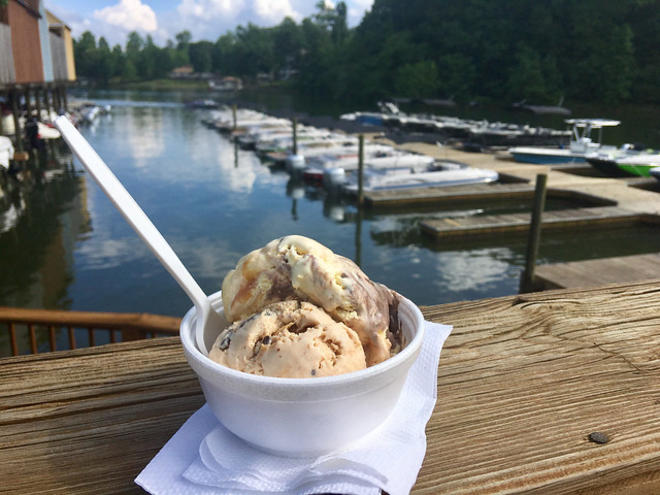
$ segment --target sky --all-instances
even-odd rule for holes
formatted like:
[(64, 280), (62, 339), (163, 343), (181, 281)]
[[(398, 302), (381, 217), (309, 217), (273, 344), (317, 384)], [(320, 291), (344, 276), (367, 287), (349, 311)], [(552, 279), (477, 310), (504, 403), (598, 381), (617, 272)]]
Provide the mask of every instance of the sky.
[[(46, 8), (53, 12), (72, 28), (72, 34), (76, 39), (87, 29), (98, 37), (104, 36), (111, 46), (117, 43), (124, 45), (127, 33), (134, 30), (143, 35), (150, 34), (158, 45), (162, 45), (169, 39), (174, 39), (175, 34), (185, 29), (190, 31), (195, 41), (204, 39), (214, 41), (222, 34), (248, 22), (265, 27), (278, 24), (288, 15), (298, 22), (313, 13), (318, 0), (160, 0), (156, 1), (142, 0), (45, 0)], [(353, 26), (358, 25), (365, 12), (373, 5), (373, 0), (345, 0), (348, 10), (348, 25)], [(325, 0), (326, 4), (333, 5), (332, 0)]]

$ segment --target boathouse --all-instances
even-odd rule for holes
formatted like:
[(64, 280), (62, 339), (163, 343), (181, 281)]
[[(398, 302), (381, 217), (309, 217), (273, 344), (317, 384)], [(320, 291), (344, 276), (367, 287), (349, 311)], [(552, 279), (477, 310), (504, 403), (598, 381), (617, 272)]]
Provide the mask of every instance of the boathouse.
[(53, 14), (45, 9), (43, 0), (9, 0), (6, 6), (0, 6), (0, 54), (0, 83), (6, 86), (17, 85), (39, 86), (45, 83), (75, 81), (76, 77), (73, 44), (70, 27)]
[[(15, 160), (26, 160), (27, 156), (23, 151), (21, 130), (27, 115), (42, 115), (41, 108), (50, 113), (51, 108), (57, 111), (67, 108), (66, 85), (76, 80), (73, 44), (70, 28), (59, 18), (45, 9), (44, 0), (9, 0), (0, 8), (0, 134), (14, 135), (15, 139)], [(3, 117), (9, 113), (13, 116), (8, 121)]]
[(3, 45), (1, 49), (3, 54), (11, 55), (1, 59), (2, 67), (0, 73), (3, 78), (1, 82), (6, 83), (44, 83), (44, 72), (40, 37), (39, 22), (41, 18), (39, 11), (40, 0), (9, 0), (6, 6), (0, 8), (2, 12), (0, 16), (4, 33), (2, 40)]

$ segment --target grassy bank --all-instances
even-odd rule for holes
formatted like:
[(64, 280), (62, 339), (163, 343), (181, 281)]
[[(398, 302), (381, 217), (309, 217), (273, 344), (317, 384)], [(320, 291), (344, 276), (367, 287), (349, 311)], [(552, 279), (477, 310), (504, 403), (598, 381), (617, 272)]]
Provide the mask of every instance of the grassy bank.
[(208, 82), (201, 80), (164, 79), (154, 79), (156, 80), (130, 82), (111, 84), (109, 85), (114, 89), (139, 90), (157, 91), (162, 90), (188, 90), (193, 91), (208, 90)]

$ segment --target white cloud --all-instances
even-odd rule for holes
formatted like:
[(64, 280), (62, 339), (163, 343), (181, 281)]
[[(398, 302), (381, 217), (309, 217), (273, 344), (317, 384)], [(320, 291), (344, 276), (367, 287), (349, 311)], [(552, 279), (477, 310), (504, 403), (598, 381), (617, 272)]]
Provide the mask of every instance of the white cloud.
[(296, 20), (303, 18), (298, 12), (294, 10), (289, 0), (254, 0), (253, 5), (254, 11), (260, 19), (269, 24), (276, 24), (286, 17), (290, 17)]
[(127, 32), (131, 31), (135, 31), (151, 33), (158, 29), (158, 25), (156, 15), (150, 6), (144, 4), (139, 0), (121, 0), (118, 4), (93, 11), (93, 17), (98, 20)]
[(233, 18), (237, 16), (244, 7), (245, 3), (244, 0), (182, 0), (177, 9), (178, 13), (185, 18), (197, 18), (201, 20), (209, 20), (215, 17), (228, 17)]
[(244, 25), (250, 22), (262, 26), (271, 26), (279, 23), (287, 16), (299, 21), (305, 16), (292, 5), (292, 0), (181, 0), (176, 9), (177, 17), (167, 15), (163, 17), (168, 32), (173, 33), (186, 29), (190, 30), (195, 40), (205, 39), (214, 40), (229, 30), (234, 30), (238, 24)]
[(358, 25), (361, 21), (366, 11), (370, 9), (373, 4), (373, 0), (353, 0), (347, 3), (348, 7), (347, 16), (348, 25), (351, 27)]

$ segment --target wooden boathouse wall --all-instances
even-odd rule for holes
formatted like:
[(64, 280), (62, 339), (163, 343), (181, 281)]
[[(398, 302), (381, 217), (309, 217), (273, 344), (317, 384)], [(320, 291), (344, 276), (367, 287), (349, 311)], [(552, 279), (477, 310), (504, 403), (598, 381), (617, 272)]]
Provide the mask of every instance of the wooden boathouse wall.
[(73, 43), (71, 33), (71, 29), (60, 19), (51, 12), (46, 9), (46, 15), (50, 33), (50, 42), (53, 64), (54, 79), (57, 81), (76, 81), (76, 76)]
[(8, 17), (11, 28), (11, 39), (14, 62), (16, 83), (35, 83), (44, 81), (43, 65), (39, 32), (39, 0), (24, 0), (20, 2), (14, 0), (8, 2)]
[(52, 57), (53, 75), (55, 81), (63, 81), (68, 79), (68, 75), (65, 43), (63, 38), (58, 31), (60, 30), (50, 28), (49, 34), (51, 53)]
[(8, 10), (9, 10), (7, 6), (0, 6), (0, 84), (6, 84), (15, 82), (15, 71), (12, 47), (12, 40), (11, 29), (9, 23)]

